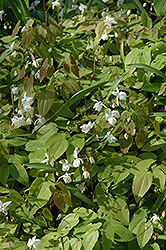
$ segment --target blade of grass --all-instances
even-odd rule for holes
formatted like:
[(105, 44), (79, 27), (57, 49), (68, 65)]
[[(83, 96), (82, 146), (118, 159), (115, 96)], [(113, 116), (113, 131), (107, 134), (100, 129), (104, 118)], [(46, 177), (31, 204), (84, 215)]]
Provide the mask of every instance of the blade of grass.
[(87, 204), (91, 207), (97, 209), (98, 207), (96, 204), (83, 194), (78, 191), (78, 189), (71, 186), (67, 186), (68, 189), (71, 193), (72, 194)]
[(47, 123), (53, 121), (60, 115), (68, 108), (78, 100), (80, 100), (80, 98), (91, 92), (96, 89), (104, 85), (106, 83), (98, 83), (94, 85), (80, 91), (75, 94), (60, 108), (51, 118), (47, 120)]
[(151, 72), (162, 77), (166, 82), (166, 75), (161, 71), (160, 71), (153, 67), (145, 64), (129, 64), (128, 66), (136, 68), (141, 68)]
[(146, 12), (146, 11), (139, 0), (131, 0), (136, 7), (140, 13), (140, 14), (144, 12)]

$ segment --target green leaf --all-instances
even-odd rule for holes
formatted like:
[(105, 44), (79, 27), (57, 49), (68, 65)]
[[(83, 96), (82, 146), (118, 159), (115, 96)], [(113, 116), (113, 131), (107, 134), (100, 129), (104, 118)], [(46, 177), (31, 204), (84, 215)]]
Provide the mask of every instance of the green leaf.
[(28, 168), (35, 169), (42, 171), (45, 171), (56, 172), (57, 170), (49, 165), (50, 164), (40, 163), (31, 163), (29, 164), (25, 164)]
[(131, 240), (133, 237), (132, 233), (125, 227), (121, 225), (117, 224), (112, 224), (112, 225), (114, 232), (114, 240), (119, 242), (123, 242)]
[(111, 207), (111, 209), (113, 213), (116, 218), (117, 219), (124, 225), (128, 226), (129, 224), (129, 210), (127, 204), (123, 199), (119, 198), (115, 199), (117, 200), (113, 200)]
[(141, 124), (139, 131), (136, 135), (135, 140), (137, 147), (140, 148), (144, 145), (144, 141), (145, 142), (147, 137), (148, 131), (147, 127), (146, 127), (142, 125)]
[(0, 179), (1, 183), (5, 186), (9, 175), (10, 170), (9, 166), (5, 163), (4, 163), (0, 165)]
[(71, 213), (69, 214), (63, 218), (61, 222), (58, 227), (58, 232), (63, 236), (67, 235), (72, 228), (76, 226), (79, 222), (79, 216), (73, 213)]
[(165, 141), (161, 139), (158, 140), (155, 138), (153, 139), (146, 144), (142, 147), (142, 151), (146, 151), (150, 152), (151, 151), (155, 151), (162, 147), (165, 143)]
[(143, 207), (139, 209), (134, 213), (134, 215), (132, 217), (131, 221), (129, 225), (129, 229), (133, 234), (137, 234), (138, 236), (138, 229), (141, 222), (146, 222), (148, 213), (148, 209), (144, 207)]
[(159, 187), (162, 191), (163, 190), (165, 186), (165, 175), (159, 168), (155, 168), (153, 169), (154, 183), (156, 183)]
[(56, 135), (51, 136), (47, 142), (48, 145), (50, 141), (51, 142), (49, 148), (49, 154), (50, 160), (53, 156), (55, 160), (56, 159), (57, 159), (67, 150), (68, 146), (68, 141), (66, 139), (66, 134), (64, 133), (60, 133)]
[(30, 185), (29, 184), (29, 178), (27, 172), (23, 166), (19, 163), (17, 162), (13, 162), (13, 163), (10, 167), (11, 169), (10, 170), (11, 174), (15, 180), (16, 179), (19, 182), (26, 186)]
[(83, 239), (83, 245), (84, 249), (88, 250), (92, 250), (95, 245), (97, 241), (99, 236), (99, 232), (97, 230), (93, 231), (89, 230), (89, 231), (85, 233), (85, 235)]
[(19, 204), (24, 204), (25, 203), (24, 199), (16, 190), (12, 189), (9, 191), (9, 196), (11, 200)]
[(49, 209), (48, 208), (44, 208), (42, 212), (45, 218), (48, 220), (52, 221), (53, 219), (53, 217)]
[(140, 14), (141, 13), (146, 12), (146, 11), (142, 5), (142, 3), (138, 0), (131, 0), (138, 10)]
[(104, 231), (106, 238), (112, 241), (114, 240), (114, 230), (111, 223), (108, 221), (106, 221), (103, 226)]
[[(138, 229), (137, 234), (137, 240), (138, 244), (141, 249), (147, 244), (151, 237), (153, 233), (153, 226), (151, 222), (141, 222)], [(147, 230), (144, 229), (147, 228)]]
[(145, 194), (149, 189), (151, 187), (152, 183), (152, 174), (151, 172), (147, 172), (144, 170), (140, 171), (135, 175), (135, 176), (133, 180), (133, 183), (132, 188), (133, 192), (136, 202), (138, 202)]
[(162, 77), (166, 82), (166, 75), (161, 71), (160, 71), (153, 67), (145, 64), (129, 64), (128, 66), (136, 68), (141, 68), (151, 72)]
[(156, 160), (149, 158), (151, 159), (146, 159), (138, 162), (134, 167), (135, 168), (141, 171), (142, 170), (148, 170), (148, 169), (155, 161)]
[(83, 194), (81, 193), (80, 192), (78, 189), (71, 186), (66, 185), (68, 186), (67, 187), (71, 193), (72, 194), (87, 204), (91, 207), (97, 209), (97, 205), (93, 202), (87, 197)]
[(163, 202), (165, 201), (166, 197), (166, 187), (164, 187), (164, 188), (158, 196), (157, 199), (153, 205), (151, 211), (152, 215), (154, 213), (158, 213), (157, 212), (160, 208)]
[(52, 89), (48, 89), (50, 90), (42, 91), (40, 93), (38, 99), (38, 110), (40, 115), (44, 116), (48, 113), (52, 106), (54, 102), (55, 98), (55, 91)]
[(157, 14), (157, 15), (161, 16), (166, 14), (166, 4), (165, 0), (154, 0), (154, 8)]

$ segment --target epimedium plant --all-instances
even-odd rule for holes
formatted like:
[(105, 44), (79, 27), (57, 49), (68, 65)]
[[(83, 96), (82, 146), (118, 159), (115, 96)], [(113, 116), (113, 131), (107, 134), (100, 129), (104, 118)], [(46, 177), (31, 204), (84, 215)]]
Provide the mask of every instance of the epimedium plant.
[[(128, 3), (103, 1), (75, 2), (74, 5), (65, 3), (64, 14), (57, 15), (61, 10), (60, 1), (49, 1), (45, 3), (45, 23), (30, 17), (22, 23), (18, 20), (11, 34), (2, 35), (0, 40), (2, 49), (1, 60), (1, 87), (0, 118), (1, 122), (0, 155), (0, 194), (1, 228), (0, 233), (2, 249), (26, 249), (30, 248), (53, 249), (109, 249), (145, 249), (165, 249), (165, 148), (165, 64), (165, 17), (161, 6), (158, 1), (154, 1), (153, 16), (158, 15), (154, 22), (139, 1)], [(48, 16), (49, 8), (53, 8), (53, 16)], [(137, 7), (138, 13), (133, 10)]]

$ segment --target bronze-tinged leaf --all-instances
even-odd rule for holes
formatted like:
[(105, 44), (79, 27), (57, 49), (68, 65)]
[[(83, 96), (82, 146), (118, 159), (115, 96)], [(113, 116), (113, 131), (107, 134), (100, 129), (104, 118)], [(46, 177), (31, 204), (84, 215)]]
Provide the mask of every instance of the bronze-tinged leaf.
[(148, 131), (147, 127), (143, 125), (142, 126), (141, 124), (140, 129), (135, 138), (135, 141), (138, 148), (141, 148), (143, 146), (145, 142), (147, 137)]
[(70, 54), (69, 58), (70, 56), (70, 62), (73, 66), (73, 64), (76, 65), (76, 62), (73, 56)]
[(25, 76), (26, 73), (25, 64), (22, 69), (20, 71), (15, 80), (17, 81), (21, 79)]
[(60, 181), (59, 180), (58, 185), (62, 191), (66, 192), (67, 194), (69, 192), (65, 185), (65, 184)]
[(55, 98), (55, 93), (54, 89), (49, 89), (45, 91), (41, 91), (39, 94), (38, 101), (38, 110), (40, 115), (44, 116), (48, 113), (52, 106), (54, 102)]
[(33, 31), (31, 28), (30, 30), (24, 31), (22, 34), (22, 40), (24, 48), (29, 48), (29, 47), (32, 42), (34, 37), (33, 35)]
[(49, 186), (50, 191), (54, 194), (57, 193), (58, 193), (58, 191), (55, 186), (51, 186), (53, 185)]
[(17, 34), (20, 28), (20, 19), (15, 26), (12, 32), (12, 33), (11, 37), (15, 37)]
[(48, 62), (48, 58), (46, 58), (45, 61), (44, 61), (42, 66), (39, 71), (40, 78), (40, 82), (42, 82), (42, 80), (46, 77), (47, 73), (47, 70), (46, 70)]
[(30, 26), (31, 28), (34, 22), (34, 20), (33, 19), (29, 19), (25, 25), (25, 29), (28, 29)]
[(73, 95), (74, 94), (79, 91), (80, 91), (80, 87), (76, 80), (72, 77), (64, 78), (66, 77), (59, 77), (59, 81), (63, 84), (63, 86), (69, 93)]
[(71, 198), (69, 194), (66, 194), (62, 197), (64, 198), (64, 202), (69, 206), (72, 207), (73, 206), (72, 203)]
[(55, 70), (55, 67), (53, 66), (49, 66), (47, 70), (47, 76), (50, 77), (51, 77)]
[(70, 68), (69, 64), (65, 63), (63, 64), (63, 68), (64, 68), (66, 72), (70, 73)]
[(128, 134), (132, 134), (130, 135), (134, 136), (136, 131), (135, 130), (135, 124), (132, 120), (132, 122), (130, 122), (126, 130), (127, 135)]
[(119, 141), (120, 147), (121, 152), (124, 154), (128, 153), (129, 150), (132, 145), (133, 141), (133, 137), (129, 134), (128, 135), (128, 139), (127, 140), (125, 139), (123, 134), (122, 133), (119, 137)]
[(53, 194), (53, 199), (56, 206), (61, 210), (65, 209), (64, 208), (64, 201), (62, 197), (63, 196), (61, 196), (58, 194)]
[(34, 79), (32, 74), (31, 73), (30, 78), (26, 77), (24, 80), (24, 89), (27, 93), (31, 88), (32, 86), (33, 88)]
[(49, 209), (48, 208), (44, 208), (42, 212), (43, 212), (44, 217), (48, 220), (52, 221), (53, 219), (53, 217)]
[(160, 128), (159, 123), (155, 120), (154, 119), (153, 126), (157, 134), (160, 135)]
[(78, 78), (79, 76), (79, 69), (77, 65), (75, 64), (76, 65), (71, 65), (71, 70), (75, 76), (76, 75)]

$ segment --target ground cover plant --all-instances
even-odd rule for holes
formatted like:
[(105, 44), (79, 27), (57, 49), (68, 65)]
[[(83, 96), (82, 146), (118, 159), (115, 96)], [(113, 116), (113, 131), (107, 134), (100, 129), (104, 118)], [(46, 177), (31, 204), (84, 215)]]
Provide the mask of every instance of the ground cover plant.
[(165, 72), (166, 52), (165, 14), (166, 10), (165, 0), (143, 1), (134, 0), (114, 1), (101, 0), (79, 1), (33, 1), (10, 0), (0, 2), (0, 45), (1, 49), (0, 60), (0, 201), (0, 249), (28, 249), (101, 250), (138, 250), (165, 250), (166, 230), (166, 189), (165, 185), (166, 163), (166, 76)]

